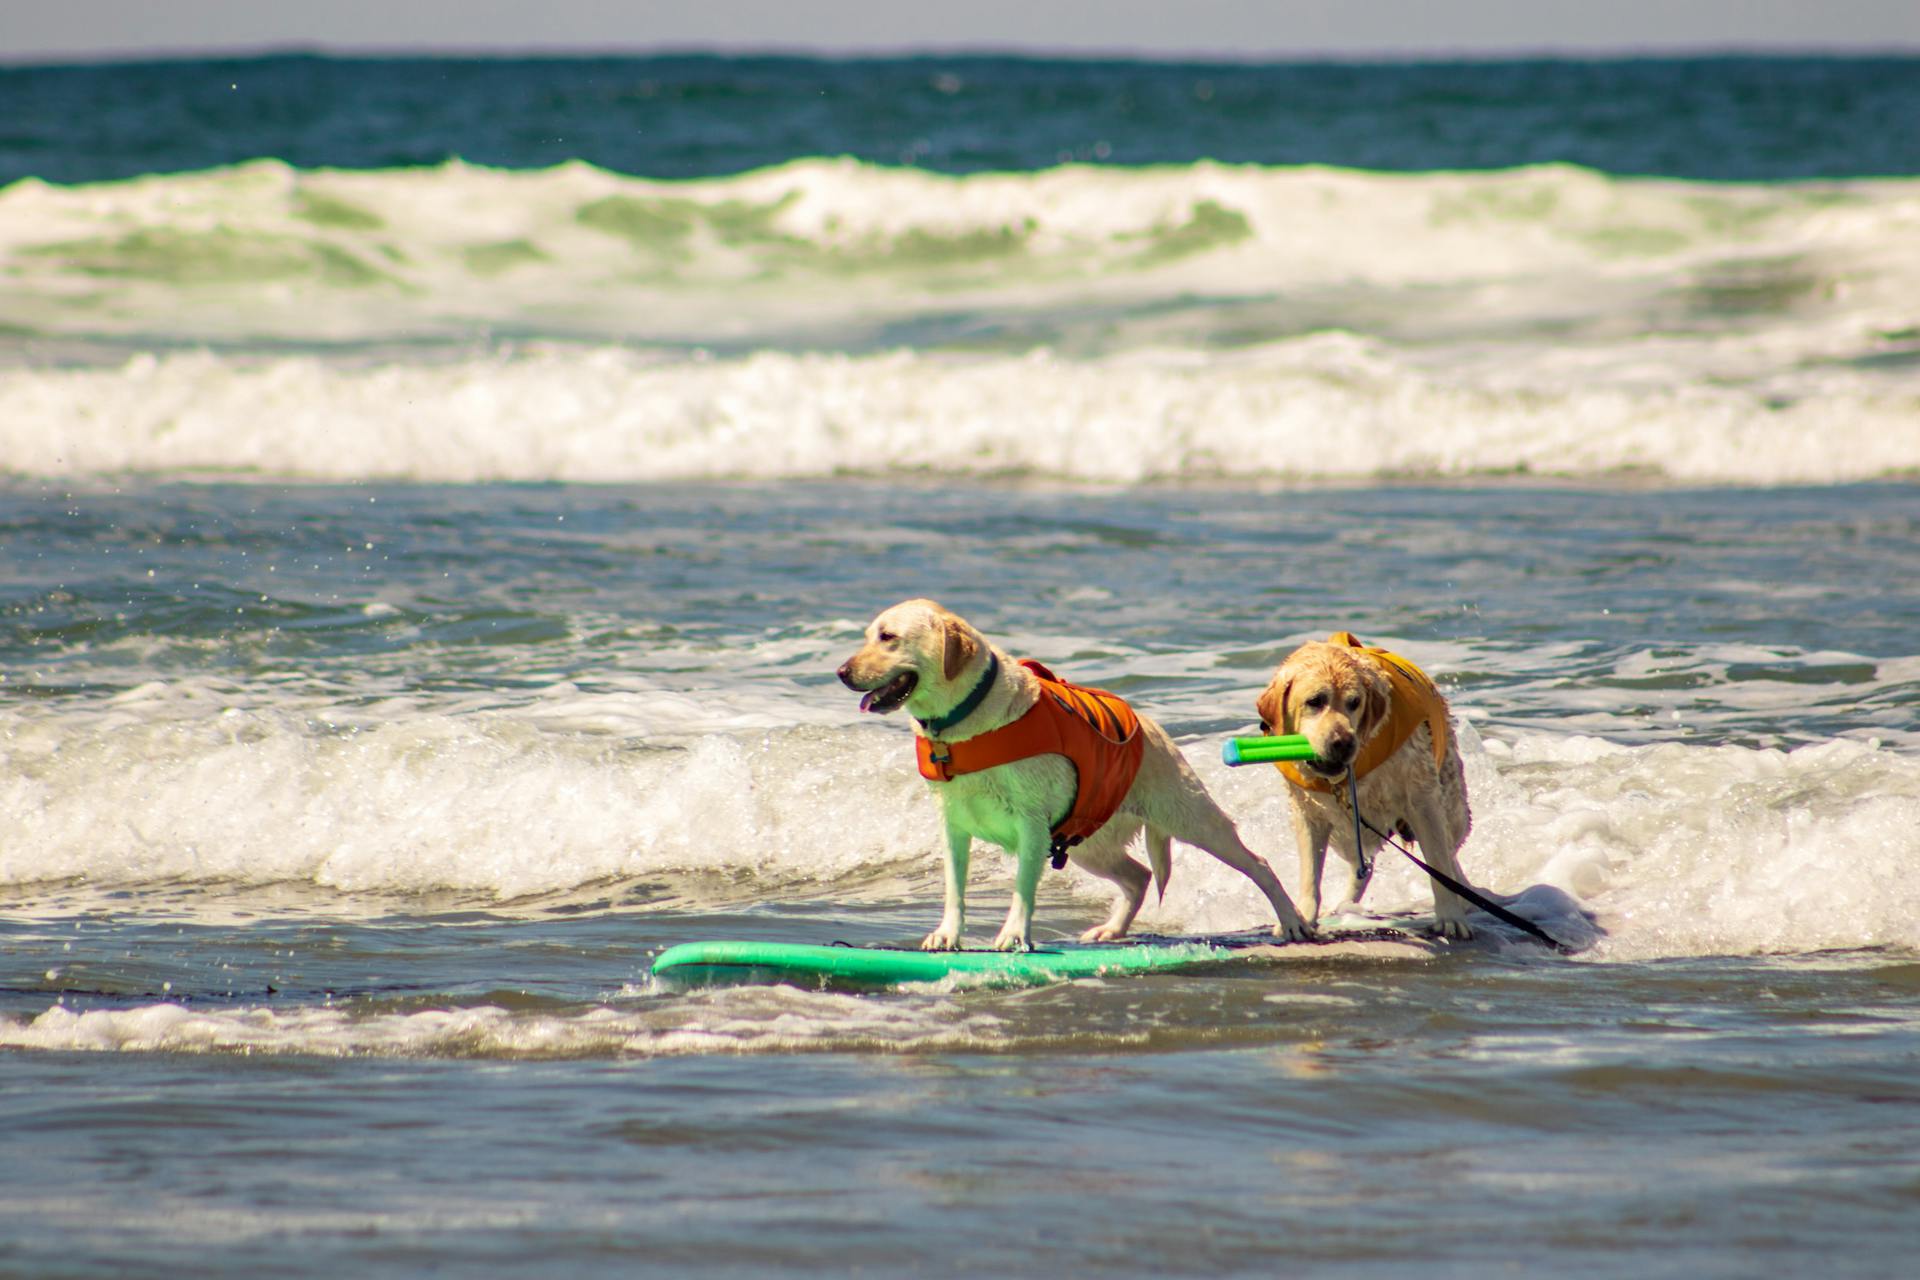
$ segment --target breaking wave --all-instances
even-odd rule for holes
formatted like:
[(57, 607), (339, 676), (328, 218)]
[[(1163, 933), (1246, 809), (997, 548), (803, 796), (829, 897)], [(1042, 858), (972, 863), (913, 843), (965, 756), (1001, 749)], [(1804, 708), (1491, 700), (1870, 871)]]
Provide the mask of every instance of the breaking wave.
[(617, 349), (491, 355), (445, 363), (346, 368), (312, 357), (260, 361), (208, 354), (138, 357), (118, 368), (0, 373), (0, 468), (22, 476), (167, 475), (351, 480), (616, 482), (865, 475), (1029, 476), (1091, 484), (1194, 480), (1285, 481), (1423, 477), (1632, 475), (1675, 482), (1774, 485), (1866, 481), (1920, 473), (1920, 400), (1913, 389), (1858, 370), (1764, 372), (1743, 382), (1707, 381), (1678, 371), (1690, 352), (1643, 352), (1640, 370), (1576, 372), (1545, 358), (1532, 369), (1434, 368), (1382, 343), (1340, 333), (1202, 361), (1174, 352), (1075, 360), (1040, 351), (1020, 358), (903, 353), (864, 356), (767, 353), (732, 361), (664, 361)]
[(1687, 483), (1782, 484), (1870, 480), (1920, 472), (1920, 333), (1911, 311), (1920, 265), (1900, 249), (1920, 230), (1920, 181), (1897, 180), (1743, 186), (1616, 178), (1572, 167), (1416, 175), (1210, 165), (955, 176), (811, 159), (730, 178), (654, 183), (575, 164), (529, 173), (462, 166), (366, 172), (299, 171), (277, 162), (68, 188), (22, 180), (0, 196), (0, 471), (39, 476), (133, 473), (347, 479), (622, 481), (861, 474), (1036, 475), (1089, 484), (1204, 479), (1636, 475)]
[[(614, 882), (645, 883), (651, 899), (694, 910), (830, 891), (839, 899), (938, 901), (938, 820), (898, 728), (864, 722), (653, 734), (640, 743), (610, 735), (544, 732), (536, 711), (366, 717), (347, 724), (289, 707), (142, 707), (138, 697), (102, 715), (8, 713), (0, 795), (10, 834), (0, 853), (0, 883), (26, 895), (161, 884), (212, 889), (293, 884), (354, 899), (449, 893), (479, 903), (531, 902)], [(1609, 936), (1594, 953), (1603, 958), (1804, 952), (1837, 947), (1920, 947), (1920, 891), (1904, 871), (1920, 853), (1920, 763), (1869, 740), (1830, 740), (1788, 750), (1666, 743), (1629, 747), (1589, 737), (1507, 731), (1484, 742), (1468, 721), (1461, 730), (1476, 823), (1462, 859), (1476, 883), (1506, 893), (1546, 884), (1591, 905)], [(1156, 931), (1224, 931), (1261, 925), (1266, 908), (1243, 879), (1194, 850), (1181, 852), (1167, 897), (1141, 920)], [(1290, 886), (1295, 876), (1284, 793), (1267, 770), (1226, 770), (1210, 738), (1187, 747), (1197, 771)], [(1379, 911), (1425, 910), (1427, 887), (1412, 867), (1385, 862), (1366, 901)], [(1093, 910), (1107, 901), (1106, 884), (1076, 871), (1047, 883)], [(989, 899), (1005, 890), (1007, 860), (986, 854), (975, 860)], [(625, 722), (667, 724), (682, 713), (635, 696)]]

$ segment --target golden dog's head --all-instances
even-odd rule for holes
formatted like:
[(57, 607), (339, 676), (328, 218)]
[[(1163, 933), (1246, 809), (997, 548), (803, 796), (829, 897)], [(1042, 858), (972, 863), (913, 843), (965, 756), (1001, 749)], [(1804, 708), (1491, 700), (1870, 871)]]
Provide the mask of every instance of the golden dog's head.
[(1388, 719), (1392, 688), (1386, 675), (1347, 646), (1313, 641), (1298, 648), (1281, 663), (1256, 703), (1264, 730), (1270, 734), (1305, 734), (1317, 755), (1303, 767), (1328, 778), (1342, 777), (1364, 744)]
[(882, 714), (896, 710), (922, 691), (926, 705), (950, 706), (965, 695), (952, 690), (974, 658), (987, 647), (977, 632), (963, 620), (932, 600), (915, 598), (884, 610), (867, 628), (865, 644), (836, 671), (845, 686), (864, 693), (860, 709)]

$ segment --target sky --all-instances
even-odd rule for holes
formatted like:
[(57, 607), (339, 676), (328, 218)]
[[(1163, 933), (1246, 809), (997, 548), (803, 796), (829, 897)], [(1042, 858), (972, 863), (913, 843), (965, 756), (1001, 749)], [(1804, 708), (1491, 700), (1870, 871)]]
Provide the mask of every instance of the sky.
[(897, 0), (341, 0), (0, 0), (0, 61), (41, 61), (274, 49), (454, 51), (711, 49), (846, 52), (976, 49), (1241, 58), (1415, 56), (1791, 49), (1920, 51), (1920, 0), (949, 0), (932, 4)]

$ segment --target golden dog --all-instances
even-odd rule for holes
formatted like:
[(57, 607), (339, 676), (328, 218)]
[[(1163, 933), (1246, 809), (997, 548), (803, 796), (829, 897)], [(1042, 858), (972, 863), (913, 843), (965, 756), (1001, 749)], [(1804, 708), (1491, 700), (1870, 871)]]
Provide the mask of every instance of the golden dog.
[[(1335, 909), (1357, 903), (1365, 889), (1380, 836), (1368, 831), (1356, 850), (1348, 777), (1350, 770), (1357, 779), (1360, 812), (1372, 826), (1418, 842), (1423, 857), (1440, 871), (1466, 884), (1456, 857), (1472, 826), (1464, 775), (1444, 699), (1423, 672), (1402, 657), (1364, 645), (1350, 633), (1340, 631), (1327, 641), (1303, 644), (1281, 663), (1256, 703), (1264, 729), (1271, 734), (1305, 734), (1317, 753), (1313, 761), (1278, 766), (1287, 779), (1300, 858), (1304, 916), (1311, 922), (1319, 917), (1321, 875), (1329, 843), (1350, 864), (1349, 888)], [(1470, 937), (1462, 900), (1435, 879), (1433, 886), (1437, 924), (1446, 937)]]

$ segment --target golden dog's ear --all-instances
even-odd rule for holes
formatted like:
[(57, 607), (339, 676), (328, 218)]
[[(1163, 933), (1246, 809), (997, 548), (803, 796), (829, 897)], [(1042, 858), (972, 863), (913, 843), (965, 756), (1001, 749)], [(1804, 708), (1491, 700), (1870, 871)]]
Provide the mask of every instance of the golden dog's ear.
[(1289, 704), (1294, 680), (1291, 676), (1276, 688), (1272, 683), (1262, 692), (1255, 705), (1260, 716), (1263, 729), (1269, 735), (1291, 732), (1288, 722), (1290, 718)]
[(978, 652), (978, 644), (963, 622), (956, 616), (949, 614), (942, 619), (944, 639), (943, 672), (948, 682), (956, 679)]
[(1357, 662), (1363, 699), (1360, 721), (1356, 727), (1359, 740), (1365, 742), (1386, 723), (1390, 713), (1393, 694), (1392, 683), (1384, 672), (1370, 662)]

